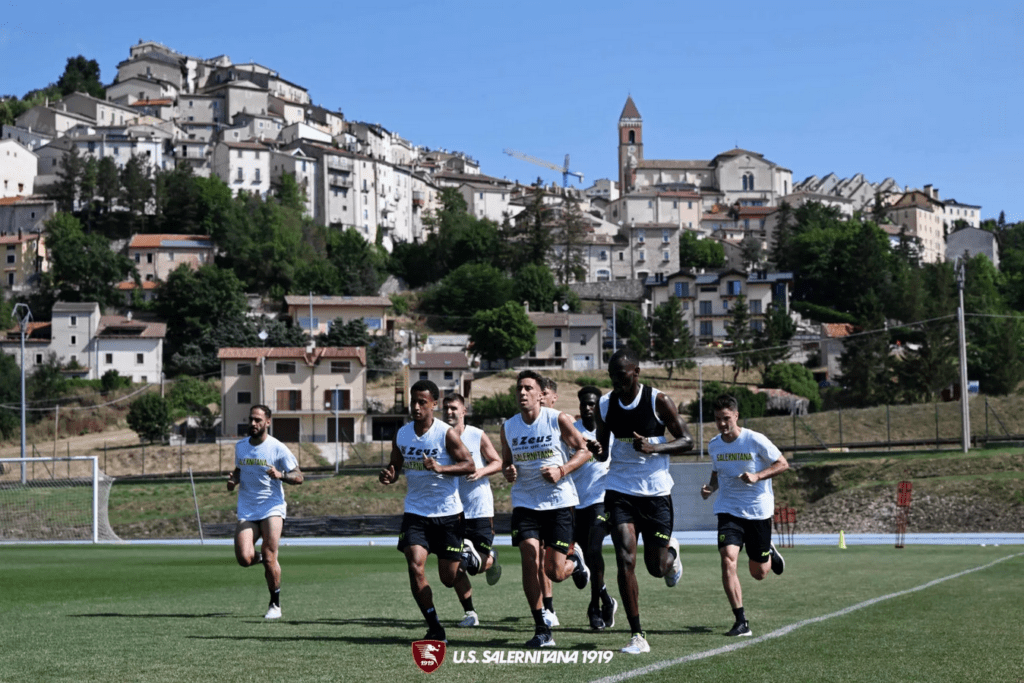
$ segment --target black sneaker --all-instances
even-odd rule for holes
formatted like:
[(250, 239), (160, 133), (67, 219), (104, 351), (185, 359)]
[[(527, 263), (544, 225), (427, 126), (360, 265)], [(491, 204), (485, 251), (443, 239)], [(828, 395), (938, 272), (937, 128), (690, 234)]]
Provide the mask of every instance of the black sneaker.
[(775, 575), (780, 575), (783, 573), (785, 566), (785, 561), (782, 555), (778, 551), (772, 542), (770, 545), (771, 559), (771, 569)]
[(603, 618), (601, 609), (596, 605), (591, 605), (588, 609), (587, 613), (591, 629), (601, 631), (605, 629), (605, 623)]
[(433, 640), (442, 642), (447, 643), (446, 634), (445, 630), (442, 628), (438, 630), (429, 629), (425, 636), (424, 636), (423, 640)]
[(577, 550), (570, 559), (574, 560), (575, 567), (571, 575), (575, 584), (578, 589), (582, 589), (586, 587), (589, 582), (590, 576), (590, 572), (585, 562), (581, 551)]
[(618, 608), (618, 604), (615, 598), (611, 597), (609, 602), (605, 604), (602, 609), (602, 618), (605, 624), (605, 628), (610, 629), (614, 627), (615, 621), (615, 614)]
[(738, 636), (743, 637), (753, 636), (747, 621), (738, 621), (733, 625), (732, 629), (725, 634), (727, 636), (734, 637)]
[(475, 575), (479, 572), (481, 565), (481, 558), (472, 541), (465, 539), (464, 546), (461, 556), (461, 565), (468, 575)]
[(555, 642), (550, 631), (538, 631), (530, 640), (525, 643), (525, 647), (531, 649), (535, 649), (551, 647), (555, 647)]

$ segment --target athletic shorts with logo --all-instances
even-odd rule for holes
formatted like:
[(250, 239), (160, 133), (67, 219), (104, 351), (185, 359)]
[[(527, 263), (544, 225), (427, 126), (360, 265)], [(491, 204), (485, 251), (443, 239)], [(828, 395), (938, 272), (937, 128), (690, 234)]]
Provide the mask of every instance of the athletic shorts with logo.
[(459, 558), (462, 551), (464, 534), (462, 514), (434, 517), (426, 517), (410, 513), (404, 513), (397, 548), (402, 553), (408, 546), (420, 546), (442, 559), (450, 560)]
[(670, 495), (660, 496), (635, 496), (608, 489), (605, 494), (605, 506), (612, 529), (623, 524), (633, 523), (638, 539), (642, 533), (644, 543), (660, 547), (667, 547), (671, 538), (674, 522), (674, 512)]
[(770, 549), (772, 530), (772, 518), (757, 520), (745, 519), (721, 512), (718, 516), (718, 545), (719, 549), (729, 545), (739, 546), (741, 550), (745, 544), (749, 559), (755, 562), (762, 563), (770, 561)]
[(539, 539), (543, 545), (556, 551), (567, 554), (573, 538), (574, 522), (574, 507), (569, 507), (539, 510), (522, 507), (517, 507), (513, 509), (511, 521), (512, 535), (512, 546), (518, 546), (524, 539)]
[(597, 503), (583, 508), (577, 507), (575, 513), (575, 526), (574, 535), (577, 546), (588, 547), (591, 533), (600, 533), (602, 538), (609, 534), (610, 526), (604, 503)]
[(480, 518), (464, 519), (464, 538), (472, 542), (483, 558), (490, 552), (494, 539), (493, 518), (489, 517), (484, 517)]

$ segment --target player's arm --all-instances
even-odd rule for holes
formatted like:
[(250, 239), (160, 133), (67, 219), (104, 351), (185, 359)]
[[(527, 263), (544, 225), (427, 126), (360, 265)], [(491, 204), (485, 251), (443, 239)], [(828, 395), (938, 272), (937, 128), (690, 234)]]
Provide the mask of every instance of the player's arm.
[(580, 467), (589, 460), (591, 453), (586, 440), (573, 424), (569, 415), (563, 412), (559, 414), (558, 422), (562, 439), (573, 453), (567, 462), (561, 466), (542, 468), (541, 473), (546, 480), (555, 483)]
[(439, 465), (435, 458), (424, 457), (424, 468), (437, 473), (456, 476), (472, 474), (476, 468), (471, 454), (455, 431), (450, 429), (446, 431), (445, 442), (445, 447), (454, 463), (449, 465)]
[(240, 478), (241, 472), (240, 468), (236, 467), (233, 471), (227, 478), (227, 491), (232, 492), (234, 488), (240, 484)]
[(504, 477), (509, 483), (515, 483), (517, 476), (516, 468), (514, 464), (511, 450), (506, 438), (503, 426), (500, 432), (500, 438), (502, 453), (502, 469)]
[(610, 455), (610, 431), (601, 416), (601, 404), (600, 400), (595, 411), (595, 417), (596, 427), (595, 432), (597, 442), (600, 448), (598, 453), (593, 454), (598, 461), (605, 462)]
[(789, 465), (784, 456), (780, 453), (777, 460), (766, 468), (758, 472), (745, 472), (738, 477), (746, 483), (750, 484), (771, 478), (789, 469)]
[(400, 450), (397, 445), (397, 441), (393, 439), (390, 461), (388, 466), (380, 471), (379, 476), (379, 481), (386, 485), (394, 483), (402, 470), (404, 462), (404, 458)]
[(694, 443), (692, 436), (689, 432), (684, 419), (680, 416), (674, 403), (664, 392), (658, 392), (655, 401), (655, 409), (658, 416), (665, 425), (670, 434), (674, 437), (672, 440), (657, 444), (650, 443), (646, 438), (634, 433), (634, 449), (641, 452), (672, 455), (687, 452), (693, 449)]
[(485, 463), (484, 467), (476, 469), (474, 473), (466, 476), (469, 481), (475, 481), (481, 478), (489, 476), (501, 470), (503, 465), (502, 459), (485, 432), (481, 436), (480, 448), (482, 457)]
[(703, 485), (700, 492), (703, 499), (706, 499), (719, 489), (717, 472), (712, 471), (710, 479), (708, 484)]

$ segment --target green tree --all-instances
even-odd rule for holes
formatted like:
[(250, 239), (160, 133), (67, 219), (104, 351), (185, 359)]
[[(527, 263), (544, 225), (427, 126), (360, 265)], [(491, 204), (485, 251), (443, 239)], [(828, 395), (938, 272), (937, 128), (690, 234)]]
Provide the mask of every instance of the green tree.
[(751, 269), (757, 268), (762, 262), (764, 255), (761, 241), (752, 234), (747, 234), (741, 242), (741, 255), (746, 268)]
[(26, 379), (26, 395), (28, 400), (34, 403), (54, 405), (59, 398), (67, 394), (70, 389), (67, 381), (62, 372), (61, 361), (54, 352), (50, 352), (47, 356), (44, 363), (38, 364), (33, 372)]
[(117, 370), (111, 369), (104, 372), (100, 379), (102, 393), (108, 393), (119, 389), (131, 387), (131, 378), (120, 375)]
[(158, 171), (153, 180), (153, 187), (158, 229), (164, 233), (197, 235), (203, 234), (200, 217), (200, 208), (201, 192), (190, 164), (181, 164), (169, 171)]
[[(755, 418), (764, 416), (767, 411), (767, 395), (760, 393), (754, 393), (741, 386), (727, 386), (715, 381), (703, 382), (702, 399), (695, 399), (686, 406), (692, 422), (714, 422), (713, 402), (721, 395), (730, 395), (737, 399), (741, 419)], [(701, 405), (704, 409), (701, 415)]]
[[(350, 228), (343, 231), (331, 230), (327, 236), (327, 248), (328, 260), (335, 270), (339, 288), (332, 293), (351, 296), (375, 295), (386, 277), (388, 268), (388, 256), (383, 247), (367, 242), (357, 230)], [(321, 291), (314, 288), (305, 291)]]
[(166, 396), (167, 409), (172, 420), (179, 419), (188, 415), (201, 415), (208, 405), (213, 404), (220, 405), (220, 391), (216, 382), (202, 379), (192, 376), (184, 375), (177, 378), (171, 383)]
[(728, 340), (732, 342), (731, 346), (723, 346), (720, 354), (729, 359), (734, 367), (733, 382), (737, 381), (739, 372), (750, 370), (758, 356), (754, 348), (754, 336), (751, 326), (751, 320), (745, 294), (739, 294), (731, 308), (730, 318), (725, 327)]
[[(15, 356), (5, 353), (0, 353), (0, 405), (14, 406), (20, 404), (21, 397), (20, 393), (20, 367)], [(0, 408), (0, 439), (5, 440), (10, 439), (20, 432), (20, 421), (17, 413), (13, 410)], [(3, 320), (10, 320), (9, 316)]]
[(712, 239), (700, 239), (693, 231), (683, 230), (680, 234), (680, 243), (679, 250), (681, 268), (706, 269), (714, 269), (721, 268), (725, 263), (725, 256), (724, 249), (720, 243)]
[(132, 155), (126, 163), (121, 172), (121, 179), (123, 204), (130, 214), (133, 229), (138, 230), (145, 218), (149, 204), (153, 196), (153, 182), (151, 170), (145, 158), (140, 155)]
[(626, 340), (626, 345), (636, 353), (641, 361), (650, 357), (651, 351), (651, 344), (650, 329), (647, 321), (640, 312), (635, 309), (625, 306), (621, 306), (616, 309), (615, 320), (615, 330), (618, 337)]
[(512, 292), (512, 283), (501, 271), (492, 266), (484, 264), (465, 264), (443, 278), (440, 283), (426, 292), (421, 300), (421, 309), (446, 318), (445, 323), (454, 330), (467, 330), (475, 311), (497, 308), (509, 300)]
[(293, 173), (284, 172), (275, 190), (275, 196), (278, 202), (284, 207), (300, 213), (304, 212), (306, 199), (304, 190), (300, 188)]
[(811, 413), (821, 410), (822, 401), (818, 385), (809, 369), (797, 363), (782, 363), (774, 365), (764, 374), (763, 385), (770, 388), (778, 388), (788, 392), (808, 399)]
[(908, 309), (908, 320), (924, 320), (920, 324), (895, 331), (898, 346), (893, 358), (893, 365), (898, 387), (897, 399), (909, 402), (936, 400), (940, 392), (958, 378), (958, 338), (955, 314), (958, 303), (957, 287), (953, 270), (950, 263), (928, 264), (914, 271), (916, 277), (905, 290), (906, 298), (915, 300), (914, 309)]
[(588, 223), (575, 199), (567, 199), (563, 207), (555, 230), (554, 243), (554, 269), (557, 280), (564, 286), (572, 282), (585, 280), (587, 274), (586, 267), (585, 251)]
[(363, 319), (353, 319), (347, 322), (339, 318), (333, 321), (327, 333), (318, 335), (317, 339), (318, 345), (332, 347), (366, 347), (367, 365), (370, 378), (376, 378), (393, 372), (399, 367), (395, 357), (401, 349), (390, 335), (371, 335)]
[(868, 407), (887, 403), (891, 399), (893, 385), (888, 336), (885, 330), (885, 320), (880, 299), (871, 291), (862, 296), (857, 312), (862, 324), (861, 331), (844, 339), (844, 350), (840, 356), (841, 378), (849, 404), (856, 407)]
[(140, 438), (152, 442), (162, 442), (167, 436), (170, 430), (171, 420), (167, 403), (165, 399), (156, 393), (147, 393), (131, 403), (126, 417), (129, 428), (136, 432)]
[(491, 309), (478, 311), (473, 316), (469, 331), (473, 352), (487, 361), (509, 360), (521, 357), (536, 345), (536, 326), (530, 320), (522, 306), (509, 300), (502, 305)]
[(782, 201), (773, 216), (774, 226), (774, 233), (769, 252), (769, 260), (775, 268), (782, 268), (782, 264), (786, 262), (786, 255), (790, 247), (790, 241), (792, 233), (794, 219), (792, 206), (787, 201)]
[(102, 157), (97, 164), (97, 172), (96, 195), (101, 201), (102, 212), (107, 213), (115, 206), (120, 195), (120, 178), (118, 169), (112, 157)]
[(761, 329), (754, 337), (753, 346), (755, 350), (754, 363), (762, 367), (762, 373), (766, 374), (772, 366), (783, 361), (789, 357), (790, 353), (789, 343), (795, 334), (796, 328), (795, 324), (784, 306), (770, 303), (767, 308)]
[(655, 307), (652, 323), (652, 349), (654, 359), (663, 363), (667, 371), (670, 380), (675, 369), (688, 369), (696, 366), (695, 358), (696, 352), (694, 340), (682, 315), (679, 298), (671, 298)]
[(111, 250), (109, 242), (99, 234), (85, 234), (78, 219), (66, 213), (58, 213), (46, 223), (46, 229), (50, 268), (42, 277), (42, 288), (52, 293), (55, 300), (76, 301), (97, 301), (102, 306), (116, 306), (122, 301), (121, 294), (114, 289), (115, 284), (130, 278), (135, 274), (134, 264), (126, 257)]
[(553, 274), (549, 268), (541, 264), (529, 264), (518, 270), (512, 279), (512, 300), (518, 303), (526, 302), (529, 306), (531, 311), (540, 312), (552, 311), (554, 302), (568, 303), (571, 311), (578, 311), (580, 306), (579, 298), (568, 287), (556, 284)]
[(63, 156), (61, 163), (56, 172), (57, 180), (50, 188), (49, 195), (56, 202), (58, 211), (70, 213), (78, 208), (79, 189), (84, 171), (85, 162), (80, 153), (76, 144), (72, 142), (69, 149)]
[(506, 259), (508, 269), (515, 273), (527, 264), (546, 264), (554, 242), (551, 221), (551, 209), (545, 202), (546, 194), (539, 179), (534, 187), (526, 208), (516, 218), (514, 224), (509, 224), (509, 230), (505, 236), (507, 252)]
[(75, 92), (82, 92), (99, 99), (105, 99), (105, 89), (102, 84), (99, 63), (95, 60), (86, 59), (83, 55), (67, 58), (65, 70), (57, 82), (57, 86), (63, 97)]

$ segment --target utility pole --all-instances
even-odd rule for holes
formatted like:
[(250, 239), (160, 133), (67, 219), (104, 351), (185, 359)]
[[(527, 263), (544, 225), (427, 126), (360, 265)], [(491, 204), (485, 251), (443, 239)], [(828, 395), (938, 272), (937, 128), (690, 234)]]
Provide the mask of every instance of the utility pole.
[[(21, 408), (20, 415), (21, 429), (20, 450), (22, 459), (26, 457), (26, 417), (25, 362), (25, 339), (29, 324), (33, 318), (28, 304), (19, 303), (14, 306), (12, 316), (18, 323), (20, 330), (20, 357), (21, 373), (20, 378), (21, 388)], [(26, 462), (22, 460), (20, 471), (22, 485), (27, 482)]]
[(966, 261), (962, 258), (957, 260), (956, 272), (959, 295), (958, 320), (959, 351), (960, 371), (962, 432), (962, 453), (968, 453), (971, 441), (970, 430), (970, 415), (968, 397), (966, 343), (964, 300), (964, 294), (966, 274)]

